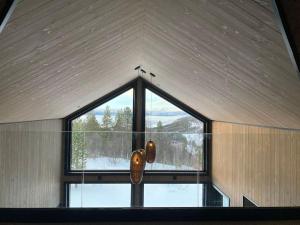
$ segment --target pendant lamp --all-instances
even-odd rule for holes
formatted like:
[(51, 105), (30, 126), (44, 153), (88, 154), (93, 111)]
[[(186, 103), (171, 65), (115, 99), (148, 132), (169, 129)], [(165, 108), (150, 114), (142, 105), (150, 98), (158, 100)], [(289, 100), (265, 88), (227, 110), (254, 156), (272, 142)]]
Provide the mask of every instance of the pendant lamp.
[(131, 181), (133, 184), (137, 184), (141, 183), (143, 176), (144, 169), (146, 164), (146, 154), (144, 149), (139, 149), (141, 150), (136, 150), (132, 152), (130, 163), (130, 177)]
[[(143, 178), (143, 175), (146, 164), (146, 162), (151, 163), (153, 163), (155, 159), (156, 155), (156, 147), (155, 143), (151, 139), (151, 128), (150, 130), (150, 139), (147, 143), (145, 149), (140, 149), (133, 151), (131, 156), (130, 163), (130, 178), (132, 183), (135, 184), (140, 184)], [(142, 66), (139, 66), (134, 69), (138, 71), (138, 75), (140, 75), (140, 70), (142, 74), (143, 74), (147, 73), (140, 67)], [(156, 76), (152, 73), (150, 73), (151, 77), (151, 84), (152, 82), (152, 78)], [(152, 92), (151, 94), (151, 115), (152, 113)]]
[(155, 161), (156, 153), (156, 146), (154, 142), (154, 141), (151, 140), (151, 139), (147, 142), (146, 147), (146, 161), (149, 163), (153, 163)]

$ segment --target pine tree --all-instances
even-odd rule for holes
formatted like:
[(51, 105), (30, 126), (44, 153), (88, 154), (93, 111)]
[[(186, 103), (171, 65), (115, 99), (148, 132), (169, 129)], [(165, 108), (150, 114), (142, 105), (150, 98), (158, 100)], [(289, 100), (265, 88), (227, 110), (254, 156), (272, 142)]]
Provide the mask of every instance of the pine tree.
[(85, 128), (86, 124), (80, 119), (77, 119), (73, 121), (72, 126), (72, 169), (78, 169), (78, 170), (87, 168), (86, 167), (87, 157), (86, 145), (85, 138)]
[(132, 129), (132, 112), (130, 108), (129, 107), (125, 107), (124, 112), (123, 110), (124, 116), (124, 127), (125, 127), (127, 131)]
[(100, 127), (99, 123), (98, 122), (95, 115), (95, 113), (93, 110), (87, 113), (86, 131), (99, 131)]
[(114, 130), (119, 131), (123, 130), (124, 126), (124, 112), (121, 108), (119, 111), (118, 109), (115, 119), (115, 123)]
[(109, 128), (112, 128), (112, 120), (110, 108), (109, 106), (106, 106), (102, 120), (102, 126), (105, 130), (109, 130)]
[(106, 106), (102, 120), (102, 131), (104, 131), (101, 135), (102, 141), (103, 139), (102, 146), (103, 147), (104, 147), (107, 149), (111, 148), (112, 144), (112, 139), (113, 133), (111, 133), (111, 132), (113, 128), (113, 124), (112, 120), (111, 111), (109, 106)]
[(157, 128), (156, 126), (157, 132), (162, 132), (163, 130), (163, 126), (161, 121), (159, 120), (157, 123)]

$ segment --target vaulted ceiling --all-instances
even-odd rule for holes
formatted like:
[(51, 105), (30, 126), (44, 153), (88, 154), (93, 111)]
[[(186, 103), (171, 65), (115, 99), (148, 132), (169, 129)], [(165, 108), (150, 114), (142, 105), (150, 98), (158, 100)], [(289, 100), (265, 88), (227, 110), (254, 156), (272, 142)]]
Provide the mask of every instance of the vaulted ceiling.
[(62, 118), (118, 87), (135, 78), (137, 74), (133, 69), (138, 65), (143, 65), (147, 72), (154, 72), (157, 76), (153, 82), (159, 87), (209, 118), (213, 120), (268, 126), (292, 128), (300, 128), (300, 81), (292, 65), (274, 16), (270, 0), (108, 0), (24, 0), (19, 2), (8, 24), (0, 35), (0, 123), (57, 118)]

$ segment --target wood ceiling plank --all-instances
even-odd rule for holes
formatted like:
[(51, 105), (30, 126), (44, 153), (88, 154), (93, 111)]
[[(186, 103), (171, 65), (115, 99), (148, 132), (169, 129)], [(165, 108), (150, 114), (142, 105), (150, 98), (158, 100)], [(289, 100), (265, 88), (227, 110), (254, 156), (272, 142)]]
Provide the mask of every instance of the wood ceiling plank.
[[(241, 107), (247, 109), (253, 114), (252, 118), (257, 118), (261, 117), (264, 121), (268, 120), (273, 124), (283, 127), (286, 121), (281, 121), (284, 114), (290, 114), (290, 121), (298, 123), (299, 119), (299, 100), (296, 94), (299, 90), (299, 84), (293, 75), (290, 67), (290, 63), (286, 57), (286, 53), (282, 44), (278, 46), (274, 43), (282, 41), (279, 33), (270, 28), (267, 32), (274, 32), (273, 36), (276, 37), (275, 41), (271, 48), (265, 48), (265, 41), (257, 41), (257, 50), (247, 43), (244, 38), (237, 47), (232, 47), (238, 44), (239, 39), (230, 36), (222, 35), (222, 33), (217, 25), (221, 25), (222, 21), (216, 21), (212, 24), (211, 22), (219, 19), (209, 18), (210, 23), (202, 33), (198, 28), (193, 34), (193, 29), (188, 27), (194, 25), (187, 18), (195, 15), (194, 11), (201, 10), (190, 6), (190, 10), (183, 7), (174, 8), (166, 13), (158, 12), (168, 6), (161, 6), (154, 9), (148, 10), (151, 14), (146, 22), (150, 24), (147, 28), (153, 31), (147, 36), (156, 36), (155, 41), (148, 39), (157, 45), (163, 50), (156, 55), (153, 52), (153, 57), (156, 58), (160, 55), (165, 59), (163, 63), (169, 66), (173, 63), (167, 62), (166, 58), (171, 58), (162, 54), (172, 42), (172, 58), (176, 58), (179, 63), (172, 72), (173, 79), (181, 85), (184, 78), (186, 81), (188, 76), (192, 77), (191, 72), (179, 74), (178, 67), (184, 67), (187, 72), (192, 66), (188, 60), (183, 60), (188, 58), (196, 64), (199, 62), (199, 68), (203, 69), (203, 59), (208, 59), (208, 61), (204, 61), (210, 68), (219, 70), (219, 81), (228, 80), (228, 88), (226, 88), (226, 83), (214, 82), (211, 87), (214, 93), (223, 92), (230, 102), (230, 99), (235, 105), (240, 104)], [(215, 53), (204, 47), (206, 42), (196, 41), (201, 39), (202, 34), (210, 37), (205, 39), (215, 40), (218, 45), (218, 49), (212, 48), (217, 53)], [(226, 61), (222, 65), (220, 50), (223, 51), (224, 58), (228, 57), (230, 60), (226, 69)], [(264, 71), (276, 75), (277, 81), (273, 83), (273, 79), (264, 76)], [(243, 58), (231, 49), (241, 50), (247, 58)], [(281, 63), (276, 65), (272, 59), (273, 55), (280, 58)], [(257, 52), (261, 55), (261, 63), (256, 63)], [(175, 50), (183, 52), (187, 55), (180, 59), (180, 56)], [(257, 38), (255, 32), (249, 31), (253, 39)], [(202, 78), (205, 85), (210, 84), (204, 76)], [(159, 60), (150, 66), (158, 67)], [(241, 112), (238, 112), (236, 118), (242, 118)], [(201, 21), (203, 24), (207, 15), (204, 15)], [(217, 71), (213, 73), (207, 72), (211, 76), (216, 75)], [(194, 88), (191, 88), (192, 81), (190, 80), (189, 90)], [(148, 51), (154, 47), (149, 44)], [(295, 107), (293, 113), (288, 109)], [(152, 5), (156, 5), (157, 2), (151, 1)], [(249, 52), (253, 52), (253, 56), (249, 56)], [(282, 73), (282, 76), (278, 76), (278, 71)], [(181, 21), (179, 24), (171, 21)], [(166, 1), (162, 2), (158, 2), (167, 5)], [(263, 107), (270, 110), (261, 110)], [(277, 65), (283, 66), (276, 69)], [(230, 25), (235, 24), (231, 20)], [(274, 46), (278, 49), (273, 51)], [(279, 51), (284, 53), (278, 55)], [(286, 86), (282, 86), (282, 84), (289, 84)], [(203, 89), (200, 83), (199, 88)], [(235, 110), (239, 111), (236, 105)], [(164, 23), (159, 23), (159, 21), (164, 21)], [(199, 54), (196, 50), (200, 49)], [(224, 19), (224, 16), (218, 17)], [(252, 64), (249, 58), (253, 60)], [(146, 55), (151, 56), (148, 52)], [(248, 27), (246, 23), (244, 27)], [(199, 57), (195, 57), (198, 53)], [(150, 60), (150, 56), (146, 61)], [(163, 73), (167, 73), (166, 69)], [(290, 82), (286, 82), (287, 78)], [(278, 114), (274, 116), (274, 112)], [(164, 27), (165, 24), (169, 25)]]
[(253, 0), (249, 1), (217, 0), (206, 1), (192, 0), (155, 0), (151, 1), (137, 0), (120, 1), (92, 0), (82, 1), (58, 0), (41, 3), (34, 0), (27, 0), (19, 3), (6, 29), (0, 36), (0, 122), (6, 122), (39, 119), (60, 118), (69, 114), (132, 79), (136, 76), (133, 68), (137, 65), (143, 64), (146, 70), (157, 74), (154, 83), (177, 98), (209, 118), (216, 120), (261, 125), (295, 128), (300, 128), (300, 85), (291, 63), (274, 19), (270, 0)]

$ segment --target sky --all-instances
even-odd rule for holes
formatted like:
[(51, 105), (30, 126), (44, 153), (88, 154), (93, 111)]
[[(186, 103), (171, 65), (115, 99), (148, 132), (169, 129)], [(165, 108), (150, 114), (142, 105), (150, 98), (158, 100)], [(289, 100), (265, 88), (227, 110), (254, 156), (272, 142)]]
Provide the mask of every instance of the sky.
[[(172, 123), (177, 120), (184, 117), (190, 116), (190, 115), (172, 104), (166, 100), (150, 91), (150, 90), (146, 89), (146, 127), (155, 127), (160, 120), (163, 126)], [(116, 112), (121, 109), (128, 107), (133, 111), (133, 89), (131, 89), (105, 103), (94, 109), (96, 116), (97, 121), (101, 124), (102, 122), (103, 113), (108, 105), (109, 106), (112, 114), (113, 120), (115, 119)], [(85, 120), (86, 118), (86, 113), (79, 118)]]
[[(146, 110), (148, 111), (169, 112), (183, 112), (179, 108), (168, 102), (162, 98), (150, 91), (150, 90), (146, 89)], [(109, 105), (112, 111), (116, 111), (121, 108), (129, 107), (132, 108), (133, 104), (133, 89), (131, 89), (109, 101), (100, 106), (95, 109), (95, 112), (103, 112), (105, 109), (107, 105)], [(152, 105), (151, 103), (152, 100)]]

